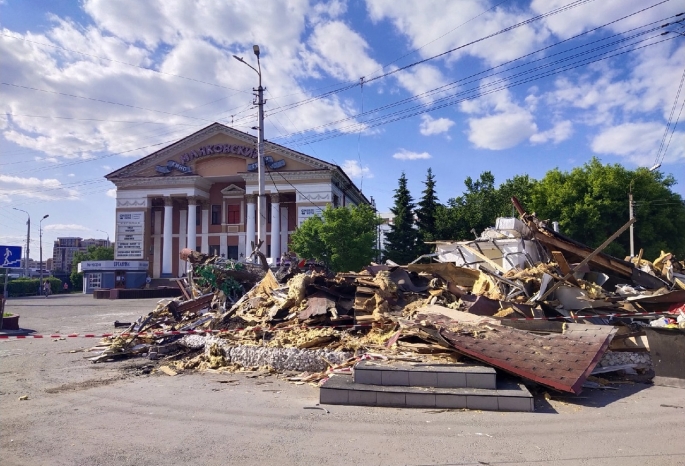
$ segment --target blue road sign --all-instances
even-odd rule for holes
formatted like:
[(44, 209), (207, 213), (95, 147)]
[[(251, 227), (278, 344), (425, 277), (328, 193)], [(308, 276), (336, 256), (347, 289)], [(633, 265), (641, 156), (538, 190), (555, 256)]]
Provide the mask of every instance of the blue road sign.
[(21, 268), (22, 252), (22, 246), (10, 246), (0, 245), (0, 268)]

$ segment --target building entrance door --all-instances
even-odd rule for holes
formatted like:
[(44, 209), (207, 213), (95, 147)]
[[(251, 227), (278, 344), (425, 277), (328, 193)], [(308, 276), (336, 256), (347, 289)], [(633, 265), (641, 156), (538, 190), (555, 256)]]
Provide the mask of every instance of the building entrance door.
[(123, 271), (116, 271), (115, 274), (115, 288), (124, 288), (126, 287), (125, 280), (125, 272)]

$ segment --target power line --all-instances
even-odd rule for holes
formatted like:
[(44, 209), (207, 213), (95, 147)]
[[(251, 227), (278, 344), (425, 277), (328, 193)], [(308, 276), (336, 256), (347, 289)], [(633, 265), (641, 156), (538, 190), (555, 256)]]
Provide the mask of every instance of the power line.
[[(671, 138), (669, 138), (669, 142), (665, 149), (664, 148), (665, 142), (670, 128), (674, 113), (678, 103), (685, 78), (685, 69), (684, 69), (674, 101), (672, 107), (666, 127), (660, 143), (660, 145), (656, 156), (654, 165), (656, 166), (662, 162), (665, 156), (667, 149), (678, 121), (680, 117), (680, 112), (678, 118), (673, 126), (671, 133)], [(685, 106), (685, 98), (683, 103)], [(681, 107), (681, 113), (682, 111), (682, 105)]]
[[(483, 92), (484, 89), (491, 88), (505, 82), (509, 79), (523, 76), (552, 66), (556, 64), (561, 64), (573, 58), (581, 57), (606, 47), (600, 47), (595, 49), (588, 51), (528, 70), (481, 86), (476, 89), (472, 88), (438, 99), (428, 108), (422, 105), (418, 105), (377, 117), (353, 123), (347, 126), (332, 131), (323, 136), (319, 134), (304, 136), (290, 143), (309, 143), (312, 139), (317, 141), (328, 139), (330, 134), (341, 135), (353, 131), (355, 127), (363, 125), (367, 126), (372, 122), (381, 122), (394, 116), (409, 112), (414, 112), (406, 117), (430, 112), (446, 106), (469, 100), (531, 81), (563, 72), (582, 66), (644, 48), (640, 47), (612, 55), (608, 55), (592, 60), (585, 60), (550, 71), (541, 73), (515, 83), (495, 88), (487, 92)], [(412, 101), (421, 96), (416, 96), (365, 112), (368, 116), (381, 110)], [(312, 130), (320, 129), (354, 119), (354, 117), (350, 117), (318, 126)], [(477, 94), (459, 100), (455, 100), (459, 95)], [(658, 35), (639, 41), (643, 42), (658, 37)], [(467, 84), (479, 81), (474, 79), (465, 83)], [(424, 95), (435, 92), (435, 90), (427, 91)], [(369, 127), (374, 127), (385, 123), (378, 123)], [(648, 45), (655, 45), (666, 40), (664, 40)], [(460, 83), (469, 77), (451, 84)], [(620, 48), (625, 48), (636, 44), (630, 44)], [(525, 65), (520, 65), (510, 69), (512, 70)], [(397, 119), (384, 122), (387, 123), (398, 120)], [(446, 103), (437, 106), (441, 101)], [(491, 75), (501, 74), (502, 71)], [(444, 90), (444, 86), (438, 89)]]
[[(596, 31), (602, 28), (631, 17), (643, 12), (656, 5), (653, 5), (610, 22), (562, 41), (555, 43), (499, 65), (453, 82), (408, 98), (370, 110), (368, 113), (374, 113), (380, 110), (423, 98), (437, 92), (444, 92), (449, 88), (457, 85), (470, 78), (474, 78), (503, 67), (527, 57), (534, 55), (546, 50), (560, 45), (582, 36)], [(664, 21), (673, 17), (673, 16), (661, 20), (652, 22), (642, 26), (627, 30), (622, 33), (618, 33), (606, 38), (599, 39), (588, 44), (581, 45), (566, 51), (559, 52), (550, 56), (554, 56), (563, 53), (567, 53), (571, 50), (586, 47), (594, 43), (601, 42), (644, 27)], [(298, 133), (293, 133), (289, 136), (306, 133), (308, 131), (320, 129), (326, 126), (331, 126), (360, 116), (358, 115), (354, 117), (349, 117), (305, 130)], [(509, 71), (522, 66), (528, 66), (533, 63), (547, 59), (548, 57), (522, 64), (504, 71)], [(493, 73), (482, 77), (492, 76), (500, 73)], [(276, 112), (272, 108), (272, 114)]]

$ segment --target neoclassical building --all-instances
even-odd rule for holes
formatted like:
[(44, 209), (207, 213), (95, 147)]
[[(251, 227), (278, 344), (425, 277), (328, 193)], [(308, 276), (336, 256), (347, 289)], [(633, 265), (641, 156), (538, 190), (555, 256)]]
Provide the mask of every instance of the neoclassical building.
[[(164, 148), (106, 175), (106, 179), (116, 185), (116, 218), (115, 261), (149, 261), (152, 278), (178, 276), (184, 273), (185, 263), (179, 259), (179, 250), (185, 247), (203, 252), (240, 260), (251, 254), (251, 242), (256, 239), (258, 186), (257, 167), (257, 138), (221, 124), (215, 123)], [(335, 207), (369, 202), (339, 166), (321, 160), (273, 143), (265, 142), (265, 230), (261, 236), (267, 238), (262, 249), (272, 262), (288, 249), (289, 238), (300, 223), (319, 212), (329, 204)]]

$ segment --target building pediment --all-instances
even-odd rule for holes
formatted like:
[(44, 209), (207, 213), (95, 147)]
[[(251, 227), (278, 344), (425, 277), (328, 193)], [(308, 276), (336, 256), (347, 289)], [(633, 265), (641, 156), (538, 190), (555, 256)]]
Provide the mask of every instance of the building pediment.
[(238, 186), (234, 185), (236, 184), (232, 184), (221, 190), (222, 195), (227, 196), (243, 197), (244, 196), (246, 191)]
[[(223, 170), (230, 170), (233, 174), (257, 172), (257, 138), (219, 123), (215, 123), (167, 147), (149, 155), (107, 175), (106, 178), (114, 182), (132, 177), (167, 178), (185, 177), (195, 175), (210, 176), (218, 166), (225, 165)], [(334, 170), (336, 166), (279, 145), (266, 142), (264, 161), (269, 170), (304, 170), (320, 169)]]

